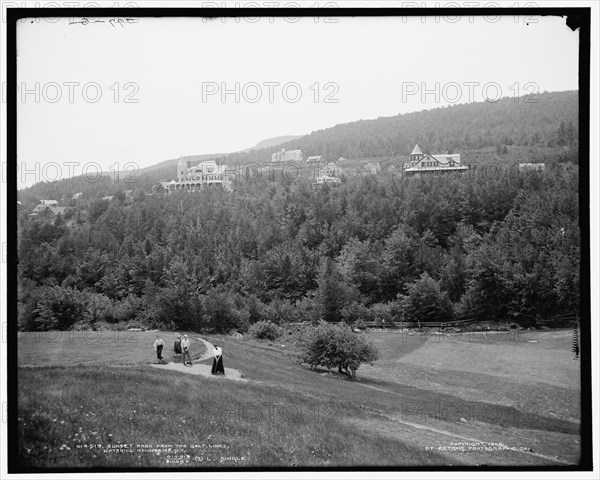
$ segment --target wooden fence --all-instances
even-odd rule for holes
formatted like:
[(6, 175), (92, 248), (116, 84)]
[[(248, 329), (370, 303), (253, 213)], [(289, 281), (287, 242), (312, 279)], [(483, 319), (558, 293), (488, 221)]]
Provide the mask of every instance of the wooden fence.
[[(442, 330), (445, 328), (458, 328), (477, 323), (487, 323), (475, 318), (463, 318), (458, 320), (443, 322), (404, 322), (400, 321), (390, 322), (363, 322), (367, 328), (372, 328), (396, 330), (407, 328), (432, 328)], [(537, 320), (536, 323), (539, 326), (553, 327), (568, 326), (575, 324), (579, 324), (580, 317), (572, 313), (560, 315), (543, 320)], [(507, 320), (506, 324), (516, 324), (517, 322)], [(287, 325), (301, 325), (304, 323), (291, 323)]]

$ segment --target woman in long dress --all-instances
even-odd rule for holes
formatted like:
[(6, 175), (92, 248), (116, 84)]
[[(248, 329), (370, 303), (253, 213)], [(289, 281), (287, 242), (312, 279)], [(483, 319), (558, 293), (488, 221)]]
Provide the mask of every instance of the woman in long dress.
[(225, 374), (222, 355), (222, 350), (219, 346), (215, 344), (214, 353), (213, 363), (211, 371), (212, 375), (219, 374)]

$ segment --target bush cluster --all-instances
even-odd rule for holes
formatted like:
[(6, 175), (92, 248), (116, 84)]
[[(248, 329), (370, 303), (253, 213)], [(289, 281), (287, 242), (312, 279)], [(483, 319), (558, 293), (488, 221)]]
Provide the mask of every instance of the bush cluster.
[(258, 339), (270, 340), (274, 340), (281, 336), (282, 330), (279, 326), (267, 320), (268, 321), (263, 320), (256, 323), (251, 326), (249, 330), (250, 335)]
[(357, 370), (362, 363), (368, 363), (372, 365), (378, 358), (379, 354), (375, 346), (361, 335), (354, 334), (347, 324), (332, 324), (321, 322), (311, 329), (306, 336), (303, 345), (303, 362), (313, 367), (322, 366), (326, 368), (337, 368), (339, 373), (344, 373), (354, 379)]

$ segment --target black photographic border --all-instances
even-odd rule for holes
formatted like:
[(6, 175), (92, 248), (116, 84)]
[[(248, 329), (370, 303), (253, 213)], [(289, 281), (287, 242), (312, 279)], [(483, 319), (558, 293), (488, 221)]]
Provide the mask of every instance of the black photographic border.
[(412, 16), (501, 16), (517, 15), (561, 16), (572, 29), (579, 28), (580, 35), (579, 54), (579, 203), (581, 244), (580, 289), (581, 395), (581, 457), (579, 465), (527, 467), (500, 466), (486, 467), (475, 466), (347, 467), (303, 467), (177, 468), (107, 468), (103, 467), (40, 469), (19, 466), (19, 438), (17, 406), (18, 397), (17, 316), (17, 284), (12, 280), (17, 278), (17, 127), (17, 92), (15, 88), (8, 88), (7, 107), (7, 293), (7, 453), (9, 474), (23, 473), (172, 472), (257, 472), (362, 471), (379, 472), (416, 471), (592, 471), (592, 417), (590, 255), (590, 198), (589, 194), (590, 134), (590, 55), (591, 11), (590, 7), (508, 8), (340, 8), (334, 9), (312, 8), (144, 8), (131, 9), (115, 8), (7, 8), (7, 85), (17, 85), (17, 21), (24, 18), (53, 17), (122, 17), (126, 14), (135, 17), (315, 17), (327, 15), (335, 17)]

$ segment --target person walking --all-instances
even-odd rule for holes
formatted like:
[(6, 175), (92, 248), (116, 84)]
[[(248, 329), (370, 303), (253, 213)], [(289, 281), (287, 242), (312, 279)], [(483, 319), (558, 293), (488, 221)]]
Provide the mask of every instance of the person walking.
[[(189, 347), (190, 349), (190, 343), (187, 335), (184, 335), (184, 337), (181, 343), (182, 353), (183, 351), (183, 356), (182, 361), (185, 366), (187, 364), (192, 365), (192, 360), (190, 354)], [(189, 359), (189, 362), (186, 361), (186, 358)]]
[(154, 343), (154, 348), (156, 352), (159, 363), (163, 363), (162, 351), (164, 346), (164, 341), (160, 337), (158, 334)]
[(215, 344), (213, 355), (214, 356), (213, 361), (211, 372), (214, 375), (219, 373), (225, 375), (225, 370), (224, 370), (222, 350), (219, 346)]

